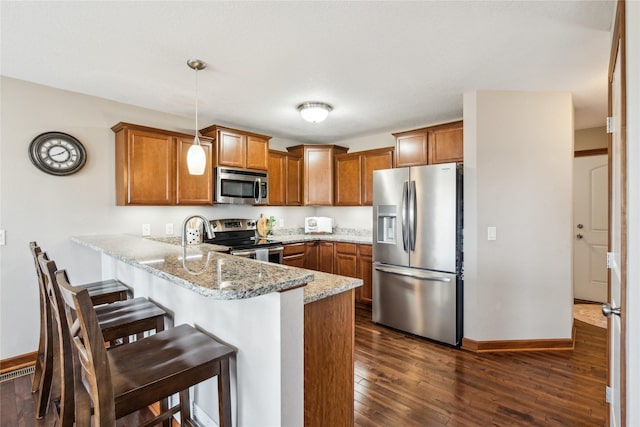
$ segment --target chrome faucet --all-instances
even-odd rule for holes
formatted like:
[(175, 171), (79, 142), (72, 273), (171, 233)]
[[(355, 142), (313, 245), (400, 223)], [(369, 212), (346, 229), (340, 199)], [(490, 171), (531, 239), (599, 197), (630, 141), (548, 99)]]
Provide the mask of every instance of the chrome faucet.
[(208, 219), (201, 215), (191, 215), (186, 218), (183, 222), (182, 227), (182, 232), (181, 245), (186, 248), (186, 230), (187, 224), (190, 220), (194, 218), (198, 218), (202, 220), (204, 227), (204, 229), (208, 239), (211, 239), (215, 237), (215, 235)]

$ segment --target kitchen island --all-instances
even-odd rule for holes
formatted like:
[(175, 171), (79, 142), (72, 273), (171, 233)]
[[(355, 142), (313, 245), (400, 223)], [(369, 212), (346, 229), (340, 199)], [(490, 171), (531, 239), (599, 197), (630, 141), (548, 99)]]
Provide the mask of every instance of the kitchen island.
[[(233, 426), (282, 426), (325, 425), (328, 420), (337, 420), (339, 425), (350, 425), (353, 421), (353, 289), (362, 284), (360, 280), (242, 258), (220, 253), (221, 248), (206, 244), (183, 247), (133, 236), (75, 236), (72, 241), (101, 253), (102, 279), (116, 278), (129, 285), (136, 296), (145, 296), (165, 308), (171, 315), (173, 324), (189, 323), (237, 349), (237, 353), (231, 364), (232, 410)], [(217, 420), (215, 379), (196, 386), (193, 391), (194, 415), (205, 423)]]

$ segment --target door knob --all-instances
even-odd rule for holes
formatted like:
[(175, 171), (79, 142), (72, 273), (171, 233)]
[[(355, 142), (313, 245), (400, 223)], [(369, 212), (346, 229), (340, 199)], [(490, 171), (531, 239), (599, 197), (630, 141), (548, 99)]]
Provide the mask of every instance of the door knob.
[(612, 316), (610, 315), (615, 315), (619, 316), (621, 315), (621, 311), (620, 307), (616, 307), (616, 308), (610, 306), (612, 305), (609, 304), (603, 304), (602, 307), (602, 312), (603, 316), (608, 317)]
[(578, 229), (582, 229), (584, 227), (583, 224), (577, 224), (577, 227)]
[(579, 232), (576, 236), (579, 240), (583, 238), (583, 235), (580, 233)]

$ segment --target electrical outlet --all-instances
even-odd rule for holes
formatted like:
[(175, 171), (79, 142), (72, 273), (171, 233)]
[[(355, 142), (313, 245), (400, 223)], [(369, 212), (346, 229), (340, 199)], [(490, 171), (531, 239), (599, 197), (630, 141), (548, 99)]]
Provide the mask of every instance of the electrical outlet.
[(165, 233), (168, 235), (173, 235), (174, 232), (174, 228), (173, 223), (167, 223), (165, 227)]
[(278, 218), (278, 226), (279, 228), (283, 228), (284, 226), (284, 219), (280, 218), (279, 220)]
[(150, 236), (151, 234), (151, 224), (142, 224), (142, 236)]
[(6, 245), (6, 241), (5, 239), (6, 231), (3, 229), (1, 229), (0, 232), (0, 246), (2, 246)]

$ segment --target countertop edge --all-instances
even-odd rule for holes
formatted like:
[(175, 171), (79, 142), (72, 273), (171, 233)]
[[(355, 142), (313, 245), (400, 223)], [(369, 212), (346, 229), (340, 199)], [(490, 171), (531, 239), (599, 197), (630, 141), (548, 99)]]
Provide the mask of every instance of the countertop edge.
[(269, 240), (281, 242), (284, 244), (289, 244), (313, 241), (324, 241), (339, 242), (372, 245), (372, 237), (368, 236), (364, 237), (360, 236), (329, 234), (300, 234), (296, 235), (272, 235), (268, 237)]

